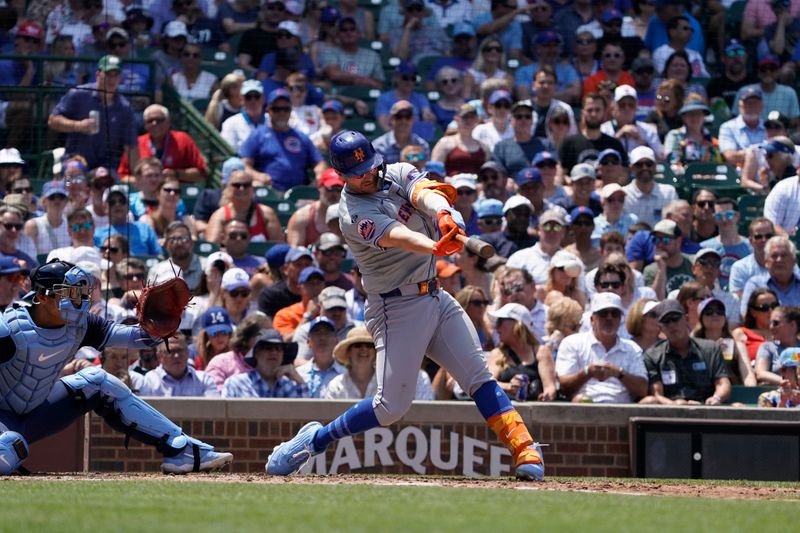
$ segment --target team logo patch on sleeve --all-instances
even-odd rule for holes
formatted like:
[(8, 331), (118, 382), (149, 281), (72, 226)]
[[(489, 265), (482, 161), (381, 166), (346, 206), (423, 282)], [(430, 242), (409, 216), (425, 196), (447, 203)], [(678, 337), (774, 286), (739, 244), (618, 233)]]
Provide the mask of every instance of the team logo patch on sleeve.
[(364, 240), (369, 241), (374, 237), (375, 231), (375, 223), (371, 219), (365, 218), (359, 221), (357, 226), (359, 234)]

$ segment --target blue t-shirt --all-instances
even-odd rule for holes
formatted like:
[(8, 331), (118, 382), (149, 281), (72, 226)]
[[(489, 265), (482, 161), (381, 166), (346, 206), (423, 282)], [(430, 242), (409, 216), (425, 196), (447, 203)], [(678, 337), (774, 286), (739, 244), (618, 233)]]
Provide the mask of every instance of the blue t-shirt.
[(253, 161), (253, 167), (260, 172), (265, 172), (271, 176), (273, 188), (280, 191), (285, 191), (297, 185), (303, 185), (307, 183), (305, 171), (322, 160), (321, 154), (306, 135), (292, 128), (284, 132), (277, 132), (270, 127), (263, 125), (255, 129), (246, 140), (240, 149), (240, 157), (249, 159)]
[(723, 246), (715, 236), (700, 243), (701, 248), (708, 248), (716, 251), (721, 256), (721, 265), (719, 278), (720, 286), (723, 290), (727, 290), (728, 282), (732, 265), (737, 261), (753, 253), (752, 247), (748, 239), (744, 239), (739, 243), (733, 246)]
[[(142, 216), (147, 213), (147, 209), (141, 197), (140, 193), (137, 191), (131, 193), (129, 198), (130, 210), (136, 220), (137, 220)], [(182, 199), (180, 199), (177, 204), (176, 215), (180, 220), (182, 218), (187, 214), (185, 205)]]
[[(641, 230), (636, 232), (626, 245), (626, 259), (630, 261), (642, 260), (645, 266), (653, 262), (655, 253), (655, 246), (650, 232)], [(681, 254), (694, 255), (701, 247), (695, 242), (684, 236), (681, 246)]]
[(240, 12), (233, 9), (229, 2), (223, 2), (220, 6), (218, 10), (217, 18), (221, 21), (227, 18), (231, 18), (234, 22), (241, 23), (249, 23), (257, 21), (258, 13), (257, 9), (246, 10), (245, 12)]
[[(660, 46), (668, 43), (668, 37), (665, 23), (656, 15), (653, 15), (649, 21), (644, 40), (645, 45), (652, 53)], [(704, 30), (698, 21), (690, 14), (684, 10), (682, 16), (687, 17), (692, 28), (692, 36), (685, 48), (695, 50), (703, 56), (705, 52), (704, 35)]]
[(262, 264), (266, 262), (266, 259), (263, 257), (248, 254), (240, 258), (234, 260), (234, 266), (242, 269), (246, 271), (249, 276), (253, 276), (257, 268)]
[[(557, 93), (566, 90), (570, 84), (579, 80), (580, 78), (575, 68), (571, 65), (560, 63), (556, 63), (555, 70), (557, 77)], [(538, 63), (533, 63), (517, 70), (515, 74), (515, 86), (523, 86), (528, 88), (532, 88), (534, 77), (539, 68)]]
[(130, 222), (130, 223), (108, 226), (101, 226), (96, 228), (94, 236), (95, 246), (100, 247), (105, 239), (114, 234), (119, 234), (127, 238), (129, 242), (129, 252), (131, 256), (159, 256), (163, 254), (162, 249), (158, 242), (157, 236), (153, 228), (149, 225), (137, 222)]
[[(399, 101), (395, 90), (390, 90), (380, 94), (376, 102), (375, 109), (375, 116), (388, 115), (393, 104)], [(416, 92), (412, 92), (410, 97), (407, 100), (414, 106), (413, 113), (415, 120), (419, 122), (421, 112), (425, 109), (431, 108), (428, 99), (420, 93)]]
[[(503, 46), (505, 54), (508, 54), (510, 50), (515, 49), (522, 50), (522, 29), (521, 24), (517, 21), (512, 21), (500, 32), (494, 33), (501, 42)], [(476, 29), (483, 25), (492, 22), (493, 18), (490, 12), (486, 12), (479, 15), (472, 20), (473, 25)]]

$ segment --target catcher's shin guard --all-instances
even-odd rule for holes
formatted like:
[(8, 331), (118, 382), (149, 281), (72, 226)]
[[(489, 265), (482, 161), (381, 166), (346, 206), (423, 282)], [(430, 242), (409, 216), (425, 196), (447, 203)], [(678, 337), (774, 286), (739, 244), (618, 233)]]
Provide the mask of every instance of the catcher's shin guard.
[[(517, 410), (509, 411), (492, 416), (488, 420), (488, 424), (511, 453), (516, 471), (517, 477), (528, 479), (543, 479), (543, 461), (540, 447), (534, 441)], [(536, 474), (530, 475), (528, 470), (535, 470)], [(532, 468), (524, 465), (537, 465)]]

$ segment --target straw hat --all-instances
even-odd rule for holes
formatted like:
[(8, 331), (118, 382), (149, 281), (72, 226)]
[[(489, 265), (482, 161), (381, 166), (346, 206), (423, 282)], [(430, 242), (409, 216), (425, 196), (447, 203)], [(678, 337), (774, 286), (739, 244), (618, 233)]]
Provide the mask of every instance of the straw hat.
[(339, 342), (334, 348), (333, 353), (335, 360), (341, 364), (349, 367), (349, 357), (348, 350), (351, 345), (358, 343), (374, 343), (374, 340), (365, 326), (359, 326), (350, 330), (347, 334), (345, 340)]

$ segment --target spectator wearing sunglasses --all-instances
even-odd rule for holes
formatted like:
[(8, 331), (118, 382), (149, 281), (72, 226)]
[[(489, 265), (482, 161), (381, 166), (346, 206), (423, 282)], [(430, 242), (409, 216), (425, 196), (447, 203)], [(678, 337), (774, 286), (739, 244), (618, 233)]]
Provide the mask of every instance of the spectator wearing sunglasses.
[(731, 384), (718, 342), (691, 337), (686, 320), (683, 306), (675, 300), (670, 299), (662, 302), (653, 309), (662, 331), (667, 340), (648, 349), (644, 354), (644, 363), (649, 377), (649, 395), (639, 403), (675, 405), (721, 405), (730, 398)]
[(513, 101), (510, 93), (504, 89), (499, 89), (492, 92), (489, 98), (486, 110), (489, 116), (489, 120), (476, 126), (473, 132), (473, 137), (487, 146), (490, 152), (494, 147), (501, 140), (513, 138), (514, 131), (511, 125), (510, 111)]
[(200, 285), (206, 260), (194, 253), (194, 238), (191, 233), (190, 226), (183, 221), (173, 221), (166, 228), (164, 232), (164, 249), (168, 256), (166, 260), (158, 263), (150, 270), (150, 280), (164, 280), (174, 276), (176, 272), (185, 280), (191, 292), (196, 291)]
[[(537, 290), (537, 286), (527, 269), (505, 266), (502, 271), (498, 270), (495, 281), (499, 290), (499, 298), (494, 298), (498, 309), (510, 303), (520, 304), (529, 310), (533, 320), (533, 331), (537, 339), (544, 339), (547, 309), (538, 296), (538, 294), (544, 295), (544, 290)], [(496, 347), (498, 339), (494, 338), (493, 343)]]
[(495, 228), (491, 233), (481, 233), (480, 238), (494, 246), (499, 256), (509, 258), (519, 250), (525, 250), (534, 245), (537, 241), (536, 237), (528, 233), (528, 229), (533, 211), (533, 206), (527, 198), (518, 194), (510, 197), (503, 205), (502, 211), (505, 222), (505, 227), (497, 223), (498, 219), (493, 202), (485, 204), (486, 200), (482, 201), (484, 217), (479, 217), (481, 227), (487, 230)]
[[(257, 80), (275, 79), (276, 72), (279, 66), (279, 57), (283, 59), (291, 58), (292, 68), (290, 68), (291, 73), (303, 74), (307, 78), (313, 78), (315, 74), (315, 67), (312, 58), (304, 52), (301, 40), (301, 32), (299, 24), (291, 20), (284, 20), (277, 26), (277, 49), (264, 55), (259, 64), (256, 76)], [(306, 84), (305, 78), (301, 84)], [(287, 79), (287, 85), (292, 83)], [(302, 95), (305, 100), (305, 91)]]
[[(549, 108), (551, 98), (555, 102), (562, 102), (569, 110), (572, 103), (577, 104), (580, 100), (582, 85), (580, 76), (572, 65), (561, 60), (562, 44), (562, 37), (554, 31), (544, 31), (537, 34), (533, 42), (535, 53), (536, 61), (518, 69), (514, 75), (514, 81), (516, 93), (519, 99), (535, 98), (539, 107)], [(553, 79), (537, 83), (538, 73), (543, 71), (547, 72)], [(545, 110), (536, 109), (540, 114), (544, 114)], [(537, 136), (542, 136), (540, 132), (536, 132)], [(541, 90), (546, 94), (540, 95)]]
[(533, 278), (537, 285), (544, 285), (547, 280), (549, 264), (556, 252), (562, 248), (562, 244), (566, 235), (566, 213), (562, 208), (553, 207), (542, 214), (539, 218), (539, 241), (533, 246), (522, 248), (512, 254), (507, 262), (507, 266), (517, 268), (525, 268)]
[(137, 222), (129, 222), (128, 189), (126, 185), (115, 185), (105, 191), (103, 195), (103, 200), (109, 207), (109, 225), (95, 227), (95, 243), (98, 247), (105, 239), (114, 234), (120, 234), (129, 238), (130, 254), (134, 256), (158, 256), (162, 254), (162, 250), (155, 232), (151, 226)]
[(686, 52), (691, 73), (690, 77), (701, 78), (709, 78), (710, 76), (706, 68), (702, 57), (698, 50), (691, 48), (690, 43), (694, 30), (687, 16), (682, 15), (673, 18), (668, 21), (666, 26), (668, 37), (668, 42), (655, 49), (653, 53), (653, 59), (658, 72), (664, 71), (668, 59), (674, 52)]
[(717, 252), (722, 262), (719, 282), (722, 289), (727, 289), (731, 266), (737, 261), (753, 253), (753, 249), (749, 241), (738, 234), (738, 224), (740, 217), (736, 201), (731, 198), (718, 198), (715, 204), (713, 217), (718, 231), (718, 235), (700, 243), (702, 248), (708, 248)]
[[(91, 213), (86, 209), (80, 208), (71, 212), (66, 218), (66, 226), (70, 241), (68, 246), (55, 248), (50, 251), (48, 257), (76, 263), (81, 260), (95, 260), (99, 265), (101, 257), (100, 253), (94, 243), (94, 229), (95, 223)], [(81, 255), (89, 253), (92, 257), (81, 257)]]
[(479, 37), (486, 40), (487, 36), (496, 35), (500, 40), (503, 49), (507, 51), (509, 58), (519, 58), (522, 50), (522, 25), (515, 19), (519, 15), (531, 11), (533, 6), (529, 5), (519, 8), (514, 0), (491, 0), (490, 12), (484, 12), (477, 15), (472, 22)]
[(237, 152), (250, 134), (259, 126), (265, 122), (266, 116), (264, 109), (264, 93), (262, 84), (256, 80), (246, 80), (241, 87), (241, 93), (244, 99), (244, 105), (240, 113), (231, 116), (222, 123), (220, 134), (225, 141)]
[(734, 102), (737, 91), (743, 86), (754, 83), (755, 79), (748, 71), (748, 56), (746, 48), (738, 41), (734, 39), (726, 46), (720, 59), (724, 68), (720, 75), (713, 77), (706, 88), (709, 99), (713, 106), (715, 98), (722, 98), (726, 104), (729, 111), (733, 109)]
[(247, 71), (255, 72), (265, 54), (275, 50), (277, 46), (278, 24), (285, 18), (286, 12), (284, 4), (281, 0), (268, 0), (262, 4), (258, 14), (256, 27), (247, 30), (243, 33), (237, 52), (237, 63)]
[(24, 232), (35, 244), (37, 254), (48, 254), (52, 249), (70, 246), (70, 237), (68, 233), (65, 212), (67, 204), (67, 190), (63, 182), (54, 180), (45, 184), (42, 196), (45, 211), (43, 215), (30, 219), (25, 223)]
[(5, 256), (0, 256), (0, 312), (4, 311), (11, 304), (20, 298), (20, 291), (22, 290), (23, 276), (23, 271), (17, 258)]
[(770, 289), (763, 286), (752, 291), (747, 303), (747, 310), (743, 317), (743, 324), (732, 331), (732, 335), (735, 340), (745, 346), (750, 364), (754, 365), (757, 358), (758, 350), (763, 343), (774, 339), (769, 325), (771, 312), (779, 306), (777, 295)]
[(222, 293), (222, 305), (228, 313), (232, 323), (234, 326), (240, 323), (253, 309), (251, 297), (250, 277), (243, 269), (233, 267), (229, 269), (223, 274), (221, 283)]
[(780, 59), (774, 55), (768, 54), (758, 61), (758, 73), (759, 83), (742, 87), (736, 95), (736, 103), (733, 108), (735, 114), (738, 107), (738, 101), (745, 97), (746, 92), (751, 86), (761, 90), (763, 101), (763, 107), (761, 111), (761, 120), (766, 119), (768, 113), (772, 111), (778, 111), (786, 115), (795, 125), (800, 117), (800, 108), (796, 91), (790, 86), (778, 83), (778, 76), (781, 63)]
[(654, 151), (648, 146), (639, 146), (630, 153), (630, 169), (633, 179), (629, 184), (623, 187), (626, 193), (625, 212), (636, 215), (639, 220), (651, 226), (661, 219), (664, 207), (670, 202), (678, 199), (677, 192), (673, 186), (655, 182), (656, 158)]
[(601, 126), (601, 132), (614, 137), (621, 142), (626, 153), (630, 154), (636, 147), (644, 145), (652, 148), (659, 159), (664, 155), (664, 148), (653, 125), (637, 120), (638, 96), (636, 89), (628, 85), (619, 85), (614, 91), (614, 102), (612, 106), (612, 120), (604, 122)]
[[(606, 42), (611, 42), (619, 45), (625, 53), (626, 58), (625, 69), (630, 69), (633, 61), (640, 56), (645, 47), (642, 39), (637, 35), (629, 35), (630, 23), (625, 21), (622, 12), (618, 9), (612, 7), (604, 9), (599, 17), (600, 26), (602, 30), (602, 37), (599, 39), (597, 49), (602, 50)], [(623, 25), (627, 26), (623, 36)]]
[(399, 100), (392, 105), (390, 112), (391, 117), (390, 122), (391, 129), (373, 141), (374, 149), (382, 154), (386, 164), (400, 162), (400, 153), (403, 148), (411, 144), (423, 146), (427, 154), (430, 150), (429, 144), (420, 136), (413, 132), (414, 118), (414, 107), (412, 103), (406, 100)]
[(628, 85), (633, 86), (635, 82), (628, 71), (623, 70), (625, 59), (625, 54), (622, 48), (619, 44), (608, 42), (603, 47), (600, 52), (601, 68), (598, 72), (589, 77), (584, 80), (583, 89), (583, 94), (586, 95), (597, 92), (600, 83), (607, 80), (612, 81), (618, 86), (623, 85)]
[(393, 54), (403, 60), (407, 60), (417, 64), (420, 60), (430, 57), (438, 57), (446, 54), (449, 47), (449, 40), (440, 22), (426, 6), (424, 0), (404, 0), (404, 19), (402, 24), (392, 28), (389, 34), (389, 43)]
[(181, 61), (182, 69), (173, 73), (171, 77), (171, 82), (181, 97), (191, 102), (197, 100), (208, 100), (219, 85), (219, 81), (216, 75), (208, 71), (201, 69), (202, 55), (200, 45), (193, 43), (187, 43), (181, 52)]
[(391, 115), (390, 110), (395, 103), (402, 100), (412, 103), (414, 116), (417, 121), (421, 119), (430, 122), (436, 122), (436, 117), (431, 110), (429, 100), (421, 93), (414, 91), (417, 80), (417, 70), (414, 64), (408, 61), (403, 61), (396, 68), (393, 79), (394, 89), (381, 93), (376, 102), (375, 115), (381, 128), (385, 131), (390, 130)]
[(592, 234), (592, 238), (594, 242), (599, 242), (602, 236), (611, 231), (615, 231), (622, 235), (627, 235), (629, 227), (638, 222), (638, 217), (634, 214), (624, 212), (624, 205), (627, 193), (619, 184), (614, 183), (603, 186), (600, 195), (603, 212), (594, 219), (594, 230)]
[(623, 323), (623, 311), (621, 299), (616, 293), (596, 293), (592, 298), (590, 309), (591, 330), (566, 337), (559, 345), (556, 371), (562, 392), (573, 402), (590, 401), (594, 403), (631, 403), (647, 394), (647, 375), (641, 356), (641, 350), (636, 343), (619, 335), (620, 328)]
[(238, 220), (244, 223), (252, 242), (283, 241), (283, 230), (275, 210), (256, 201), (254, 190), (254, 181), (252, 173), (246, 170), (234, 170), (230, 174), (219, 201), (219, 207), (211, 216), (205, 230), (205, 240), (210, 242), (221, 243), (225, 229), (225, 224), (230, 220)]
[(692, 29), (691, 33), (691, 37), (687, 47), (704, 55), (706, 49), (704, 40), (705, 34), (704, 30), (700, 23), (685, 9), (683, 0), (661, 0), (656, 3), (656, 15), (650, 19), (644, 41), (646, 48), (652, 51), (669, 42), (669, 36), (667, 30), (667, 25), (669, 21), (676, 17), (683, 16), (687, 18)]
[(644, 267), (643, 276), (645, 285), (653, 288), (658, 298), (663, 300), (671, 292), (680, 288), (684, 283), (693, 279), (692, 267), (691, 263), (681, 252), (682, 233), (674, 221), (665, 219), (658, 222), (653, 228), (651, 233), (656, 249), (654, 262)]
[(709, 248), (702, 248), (694, 257), (692, 267), (692, 272), (696, 280), (704, 286), (710, 293), (715, 298), (722, 302), (725, 307), (725, 314), (727, 322), (731, 327), (735, 327), (739, 325), (741, 321), (740, 308), (740, 302), (738, 298), (725, 289), (720, 287), (721, 283), (720, 277), (721, 273), (722, 258), (718, 252)]

